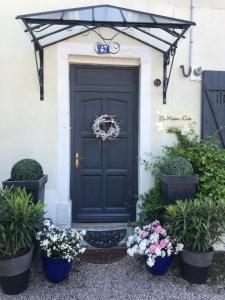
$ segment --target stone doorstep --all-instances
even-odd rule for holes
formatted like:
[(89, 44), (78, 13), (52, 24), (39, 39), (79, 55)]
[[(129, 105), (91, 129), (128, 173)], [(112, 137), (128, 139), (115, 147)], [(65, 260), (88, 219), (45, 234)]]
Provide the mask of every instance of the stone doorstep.
[[(126, 248), (126, 243), (128, 236), (130, 236), (133, 232), (133, 228), (126, 223), (73, 223), (71, 228), (75, 228), (77, 230), (81, 230), (83, 229), (93, 231), (107, 231), (119, 229), (126, 229), (127, 231), (126, 237), (114, 248), (119, 247)], [(84, 242), (83, 240), (82, 245), (88, 249), (96, 249), (96, 248), (90, 245), (85, 241)]]

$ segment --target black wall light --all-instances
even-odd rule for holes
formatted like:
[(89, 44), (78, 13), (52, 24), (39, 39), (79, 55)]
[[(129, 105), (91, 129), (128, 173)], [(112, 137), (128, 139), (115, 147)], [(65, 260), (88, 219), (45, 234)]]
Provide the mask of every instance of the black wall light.
[(159, 87), (161, 84), (161, 80), (159, 79), (155, 79), (154, 81), (154, 85), (157, 87)]

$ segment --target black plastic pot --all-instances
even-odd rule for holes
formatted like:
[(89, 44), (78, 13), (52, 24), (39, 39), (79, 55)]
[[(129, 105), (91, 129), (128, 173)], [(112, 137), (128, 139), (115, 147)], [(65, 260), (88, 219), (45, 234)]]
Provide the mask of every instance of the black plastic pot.
[(163, 200), (165, 204), (173, 204), (178, 200), (192, 199), (195, 197), (197, 186), (199, 182), (199, 176), (196, 174), (192, 175), (180, 176), (174, 176), (170, 175), (160, 174), (160, 179), (162, 188)]
[(212, 248), (210, 252), (205, 253), (193, 252), (184, 249), (181, 254), (182, 261), (181, 268), (181, 274), (184, 279), (191, 283), (196, 284), (202, 284), (206, 283), (208, 277), (209, 269), (212, 263), (213, 255), (213, 250)]
[(14, 258), (2, 260), (0, 260), (0, 284), (2, 289), (5, 294), (13, 295), (22, 293), (28, 286), (30, 274), (30, 271), (32, 260), (33, 247), (27, 253), (21, 256)]
[(38, 202), (36, 201), (42, 201), (40, 202), (44, 203), (45, 185), (48, 179), (48, 175), (44, 175), (41, 179), (37, 180), (23, 181), (13, 181), (9, 179), (4, 181), (3, 182), (3, 188), (7, 187), (11, 188), (12, 187), (18, 187), (25, 188), (27, 192), (27, 193), (31, 193), (33, 198), (34, 203)]

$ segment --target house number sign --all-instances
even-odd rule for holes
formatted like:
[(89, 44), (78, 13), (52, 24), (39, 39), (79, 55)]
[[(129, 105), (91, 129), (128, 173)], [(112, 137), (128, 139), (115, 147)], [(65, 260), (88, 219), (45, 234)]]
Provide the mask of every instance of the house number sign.
[(100, 54), (109, 54), (110, 52), (110, 46), (105, 44), (99, 44), (95, 45), (97, 46), (97, 53)]

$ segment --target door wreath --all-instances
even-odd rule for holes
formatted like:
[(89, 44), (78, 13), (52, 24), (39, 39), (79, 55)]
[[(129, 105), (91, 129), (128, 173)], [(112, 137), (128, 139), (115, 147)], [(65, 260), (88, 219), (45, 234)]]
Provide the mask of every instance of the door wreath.
[(94, 134), (97, 138), (101, 138), (103, 142), (104, 141), (109, 140), (113, 140), (117, 138), (120, 132), (120, 128), (117, 122), (114, 118), (114, 116), (108, 114), (104, 114), (96, 118), (94, 121), (92, 128)]

